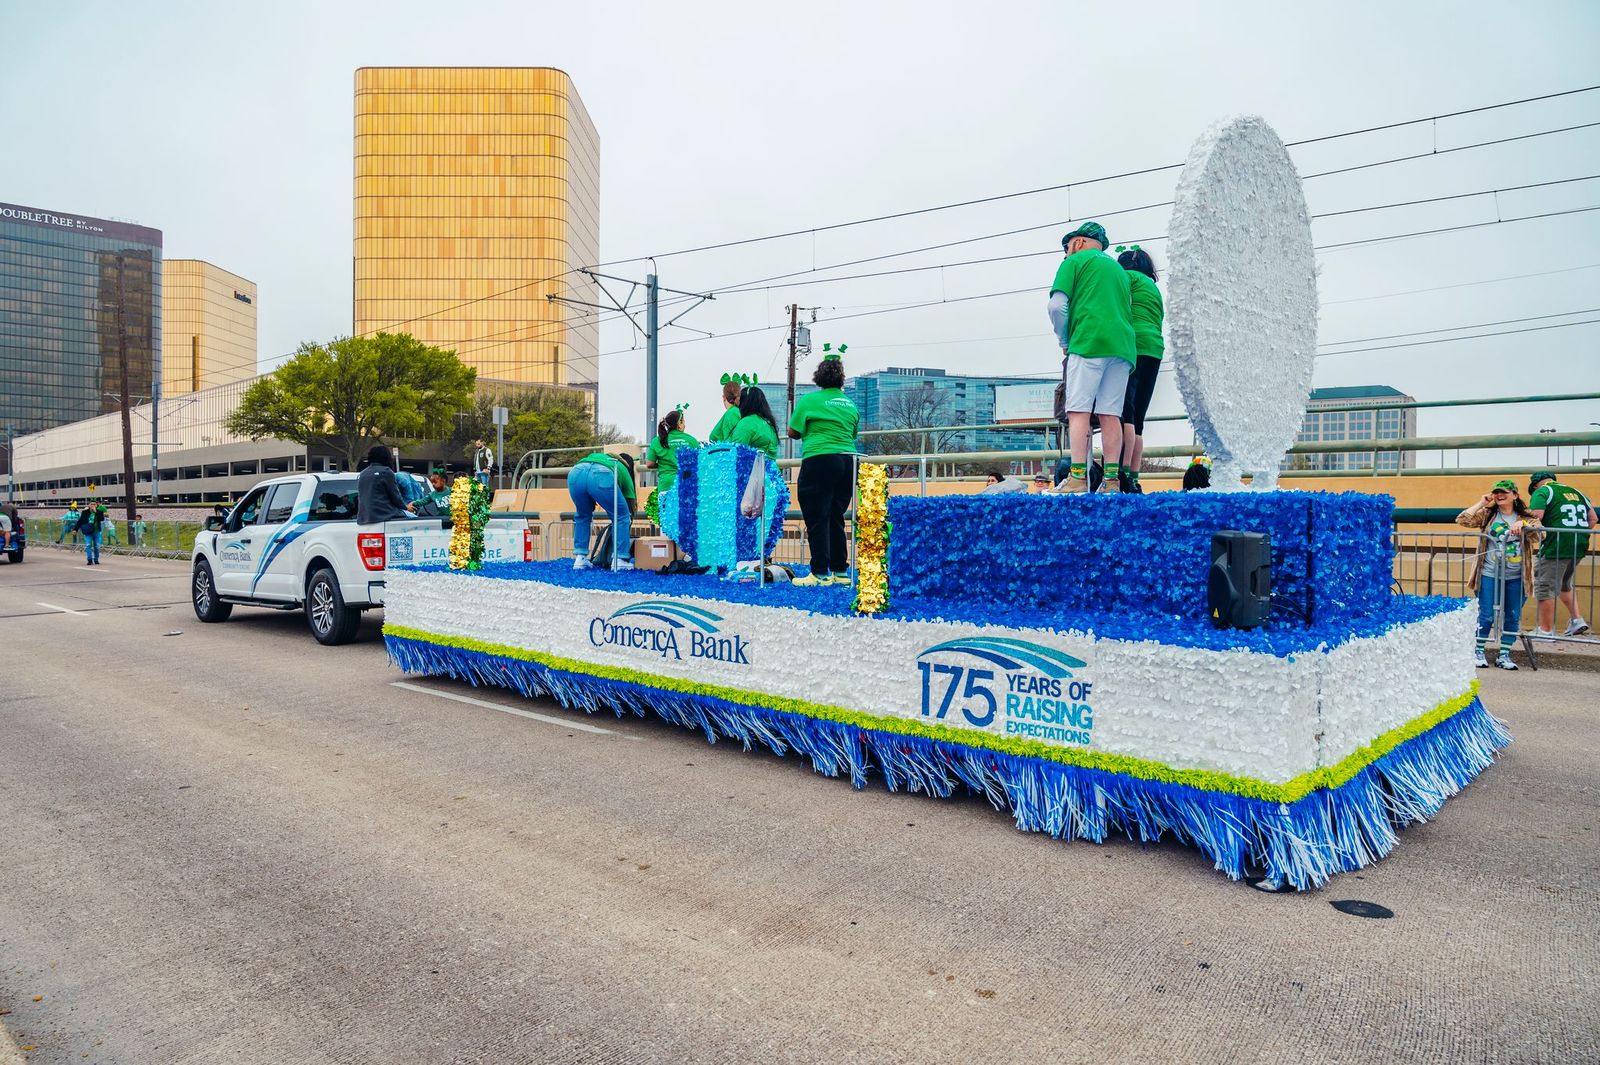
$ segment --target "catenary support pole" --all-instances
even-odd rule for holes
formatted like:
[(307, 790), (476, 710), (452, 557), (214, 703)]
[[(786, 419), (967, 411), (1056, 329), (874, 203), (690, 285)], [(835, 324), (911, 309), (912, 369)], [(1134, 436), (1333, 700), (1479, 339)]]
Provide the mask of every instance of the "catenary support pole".
[[(790, 304), (790, 326), (788, 342), (789, 352), (787, 366), (787, 406), (784, 425), (787, 426), (793, 418), (796, 398), (797, 350), (798, 304)], [(794, 457), (794, 441), (788, 437), (786, 432), (782, 432), (786, 458)]]
[(122, 436), (123, 468), (127, 524), (131, 530), (136, 510), (136, 481), (133, 461), (130, 405), (130, 380), (125, 310), (124, 258), (119, 254), (116, 258), (116, 322), (120, 385), (120, 416)]
[(646, 288), (646, 394), (645, 399), (647, 420), (642, 439), (648, 441), (656, 432), (658, 418), (658, 299), (659, 287), (657, 275), (653, 273), (646, 276)]

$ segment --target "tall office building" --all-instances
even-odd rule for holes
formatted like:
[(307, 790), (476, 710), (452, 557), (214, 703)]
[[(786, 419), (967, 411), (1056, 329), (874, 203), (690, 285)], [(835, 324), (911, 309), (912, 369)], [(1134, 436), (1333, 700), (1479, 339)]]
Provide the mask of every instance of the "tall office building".
[[(1036, 379), (952, 374), (942, 369), (917, 367), (892, 367), (848, 377), (844, 390), (859, 410), (862, 430), (933, 426), (986, 425), (997, 423), (996, 389), (1017, 385), (1041, 387)], [(1040, 447), (1042, 437), (1040, 429), (970, 429), (942, 431), (927, 441), (935, 450), (1017, 450)], [(776, 412), (787, 407), (784, 385), (767, 386)], [(796, 388), (797, 398), (817, 389), (813, 383), (803, 380)]]
[(202, 260), (166, 259), (163, 266), (162, 389), (164, 396), (186, 394), (257, 375), (257, 291), (255, 283)]
[(135, 403), (149, 398), (161, 347), (162, 233), (144, 226), (0, 203), (0, 433), (8, 425), (18, 432), (44, 429), (118, 409), (121, 392), (121, 350), (126, 347), (130, 397)]
[[(1416, 435), (1416, 408), (1349, 410), (1350, 406), (1413, 402), (1415, 398), (1389, 386), (1370, 385), (1318, 388), (1311, 393), (1297, 441), (1304, 443), (1336, 441), (1385, 440), (1409, 438)], [(1394, 470), (1415, 467), (1416, 452), (1367, 452), (1296, 453), (1285, 457), (1283, 469), (1315, 470)]]
[(598, 333), (592, 308), (568, 306), (545, 298), (552, 294), (595, 303), (594, 284), (574, 269), (598, 260), (599, 144), (597, 134), (567, 73), (549, 68), (359, 68), (355, 80), (354, 194), (354, 331), (403, 330), (430, 344), (453, 349), (485, 379), (595, 387)]

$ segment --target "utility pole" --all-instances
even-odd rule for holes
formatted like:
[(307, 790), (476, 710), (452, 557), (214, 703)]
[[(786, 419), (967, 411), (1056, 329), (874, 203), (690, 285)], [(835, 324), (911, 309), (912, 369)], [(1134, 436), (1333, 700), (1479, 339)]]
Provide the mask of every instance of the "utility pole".
[(119, 400), (123, 450), (123, 469), (127, 527), (131, 530), (136, 511), (136, 485), (133, 461), (130, 409), (130, 380), (125, 312), (124, 257), (119, 254), (116, 258), (116, 322), (121, 396)]
[[(793, 418), (796, 398), (798, 304), (790, 304), (790, 327), (788, 341), (789, 353), (787, 367), (787, 404), (784, 423), (786, 427)], [(785, 434), (785, 457), (793, 458), (794, 441)]]
[(658, 420), (658, 360), (659, 356), (658, 333), (658, 309), (659, 287), (657, 274), (651, 273), (646, 276), (646, 323), (645, 330), (647, 342), (646, 363), (646, 393), (645, 400), (647, 421), (642, 438), (647, 443), (656, 432)]
[(7, 435), (7, 467), (8, 489), (8, 502), (15, 504), (15, 480), (16, 476), (14, 452), (14, 435), (13, 426), (8, 422), (6, 427)]

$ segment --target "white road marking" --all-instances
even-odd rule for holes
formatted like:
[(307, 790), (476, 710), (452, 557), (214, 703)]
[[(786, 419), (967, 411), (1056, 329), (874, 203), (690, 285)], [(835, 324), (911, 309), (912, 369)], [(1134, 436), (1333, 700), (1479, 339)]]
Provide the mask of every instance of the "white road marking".
[(39, 601), (35, 604), (52, 610), (76, 616), (85, 617), (90, 616), (86, 613), (74, 610)]
[(390, 684), (398, 688), (451, 700), (501, 712), (573, 730), (603, 735), (616, 735), (629, 740), (640, 739), (616, 731), (565, 718), (547, 715), (472, 697), (430, 688), (402, 681), (395, 681)]

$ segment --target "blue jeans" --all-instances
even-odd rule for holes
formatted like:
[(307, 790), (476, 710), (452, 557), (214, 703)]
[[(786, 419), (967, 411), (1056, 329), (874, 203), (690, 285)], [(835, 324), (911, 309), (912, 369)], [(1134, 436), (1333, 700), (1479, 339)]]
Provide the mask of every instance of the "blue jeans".
[(87, 531), (82, 535), (85, 549), (86, 561), (98, 563), (100, 558), (100, 552), (101, 534), (100, 531)]
[[(1504, 601), (1501, 622), (1501, 645), (1504, 650), (1510, 650), (1514, 644), (1516, 634), (1520, 626), (1520, 615), (1524, 601), (1523, 583), (1520, 573), (1515, 577), (1504, 580)], [(1496, 591), (1501, 579), (1484, 575), (1481, 580), (1478, 596), (1478, 615), (1477, 646), (1482, 649), (1494, 624)]]
[(568, 487), (575, 511), (574, 554), (586, 556), (589, 550), (594, 508), (599, 507), (612, 519), (613, 535), (613, 559), (625, 561), (630, 559), (629, 545), (631, 516), (626, 497), (622, 495), (612, 470), (596, 463), (581, 463), (572, 470), (568, 477)]

